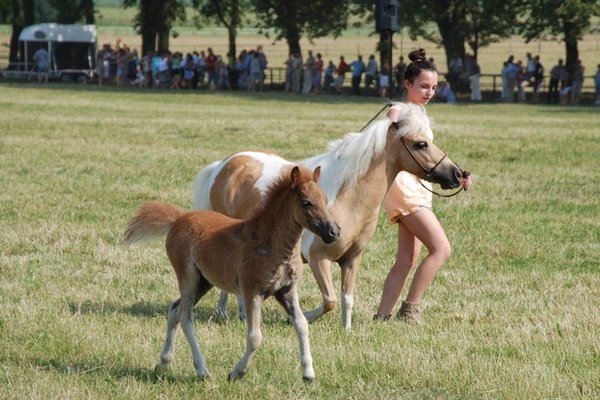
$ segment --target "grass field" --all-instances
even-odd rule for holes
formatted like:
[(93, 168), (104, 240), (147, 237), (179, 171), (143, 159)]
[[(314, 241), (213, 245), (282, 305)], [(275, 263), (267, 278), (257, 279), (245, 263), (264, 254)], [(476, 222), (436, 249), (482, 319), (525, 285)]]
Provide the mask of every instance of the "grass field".
[[(127, 248), (119, 244), (125, 225), (142, 201), (159, 200), (190, 207), (194, 174), (204, 165), (240, 149), (267, 148), (293, 160), (322, 152), (328, 142), (363, 126), (383, 105), (376, 99), (287, 96), (275, 93), (137, 92), (58, 84), (45, 85), (0, 83), (0, 273), (0, 397), (4, 399), (326, 399), (590, 399), (600, 397), (600, 225), (599, 112), (593, 107), (557, 107), (492, 104), (451, 106), (437, 103), (427, 107), (435, 122), (436, 143), (455, 161), (475, 174), (473, 189), (452, 199), (434, 199), (434, 207), (453, 245), (453, 254), (424, 296), (426, 326), (416, 328), (396, 321), (372, 322), (383, 282), (395, 254), (396, 232), (383, 216), (358, 273), (353, 330), (346, 332), (340, 327), (339, 312), (331, 313), (309, 327), (317, 381), (310, 385), (302, 384), (296, 338), (275, 301), (267, 300), (263, 313), (263, 342), (244, 380), (228, 384), (226, 374), (243, 353), (246, 326), (237, 320), (220, 323), (211, 316), (217, 295), (214, 291), (196, 307), (196, 331), (213, 377), (206, 382), (195, 379), (189, 348), (180, 331), (173, 369), (161, 375), (152, 372), (164, 340), (166, 306), (177, 297), (176, 281), (160, 241)], [(308, 268), (301, 283), (301, 303), (306, 310), (320, 304), (320, 294)], [(335, 285), (339, 288), (339, 268), (334, 268)]]

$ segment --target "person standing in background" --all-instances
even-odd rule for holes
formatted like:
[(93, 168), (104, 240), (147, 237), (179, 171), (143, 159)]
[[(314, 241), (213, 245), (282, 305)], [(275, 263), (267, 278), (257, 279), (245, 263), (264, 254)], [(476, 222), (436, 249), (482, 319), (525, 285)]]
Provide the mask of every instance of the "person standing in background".
[(559, 93), (560, 89), (559, 85), (563, 76), (565, 72), (565, 68), (563, 64), (563, 59), (559, 59), (557, 65), (553, 66), (550, 72), (550, 78), (548, 90), (547, 101), (548, 104), (552, 103), (557, 104), (559, 103)]
[(48, 52), (45, 48), (41, 47), (34, 53), (33, 58), (35, 64), (37, 75), (38, 84), (44, 81), (44, 83), (48, 83), (49, 75), (49, 66), (50, 60)]
[[(378, 72), (378, 66), (374, 55), (370, 55), (368, 61), (366, 68), (365, 75), (365, 91), (368, 95), (370, 89), (370, 85), (375, 82), (376, 77)], [(389, 81), (388, 84), (389, 87)]]

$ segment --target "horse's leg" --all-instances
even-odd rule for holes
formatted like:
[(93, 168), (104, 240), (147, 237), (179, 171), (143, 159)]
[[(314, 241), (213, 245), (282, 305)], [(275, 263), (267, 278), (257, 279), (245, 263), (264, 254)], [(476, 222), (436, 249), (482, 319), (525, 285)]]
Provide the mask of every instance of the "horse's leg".
[[(215, 312), (218, 316), (225, 320), (229, 319), (228, 318), (227, 313), (227, 306), (229, 294), (225, 291), (221, 291), (220, 295)], [(246, 319), (246, 313), (244, 305), (243, 297), (237, 294), (238, 318), (243, 321)]]
[(342, 273), (341, 277), (342, 295), (342, 311), (341, 315), (343, 328), (347, 330), (351, 329), (352, 319), (353, 304), (354, 300), (353, 296), (355, 285), (356, 275), (358, 271), (362, 257), (362, 252), (357, 254), (352, 258), (340, 264)]
[[(193, 362), (197, 376), (204, 379), (209, 377), (209, 373), (206, 367), (205, 360), (201, 352), (197, 341), (195, 337), (194, 328), (194, 306), (200, 299), (205, 294), (213, 287), (195, 268), (193, 273), (188, 273), (185, 282), (186, 286), (181, 288), (181, 296), (179, 308), (180, 310), (180, 322), (184, 333), (190, 346), (192, 352)], [(192, 271), (191, 267), (188, 271)]]
[(241, 295), (237, 295), (236, 298), (237, 298), (238, 314), (238, 318), (242, 321), (246, 320), (246, 311), (243, 298)]
[(275, 297), (285, 309), (289, 319), (293, 324), (298, 338), (300, 349), (300, 359), (303, 372), (303, 380), (307, 382), (313, 381), (315, 377), (312, 360), (309, 341), (308, 323), (300, 307), (298, 297), (297, 286), (295, 284), (287, 288), (281, 290), (276, 293)]
[(319, 261), (311, 260), (310, 267), (319, 287), (323, 297), (323, 304), (317, 308), (313, 310), (305, 312), (304, 314), (309, 322), (313, 322), (324, 314), (336, 308), (337, 298), (333, 285), (331, 271), (331, 261), (328, 259), (320, 259)]
[(246, 306), (247, 314), (247, 331), (246, 350), (239, 362), (237, 363), (229, 374), (228, 379), (231, 380), (241, 379), (245, 374), (254, 352), (260, 347), (262, 339), (261, 326), (261, 308), (263, 299), (262, 295), (252, 293), (250, 294), (244, 294), (244, 302)]
[(229, 319), (228, 318), (227, 311), (227, 306), (229, 294), (225, 291), (221, 290), (220, 293), (219, 299), (215, 310), (216, 315), (225, 320)]

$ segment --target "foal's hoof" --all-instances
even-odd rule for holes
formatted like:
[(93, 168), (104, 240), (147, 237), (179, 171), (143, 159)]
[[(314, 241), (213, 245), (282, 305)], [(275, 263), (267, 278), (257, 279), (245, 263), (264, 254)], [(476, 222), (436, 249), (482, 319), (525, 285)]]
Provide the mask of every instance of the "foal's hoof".
[(208, 380), (212, 377), (208, 371), (201, 371), (203, 372), (198, 372), (197, 375), (198, 379), (203, 380), (201, 381)]
[(315, 378), (313, 377), (303, 377), (303, 379), (304, 383), (309, 384), (313, 382)]
[(160, 362), (155, 365), (154, 370), (156, 372), (163, 372), (169, 369), (169, 364), (164, 363)]
[(236, 370), (232, 370), (228, 375), (228, 378), (227, 378), (229, 382), (240, 379), (246, 374)]

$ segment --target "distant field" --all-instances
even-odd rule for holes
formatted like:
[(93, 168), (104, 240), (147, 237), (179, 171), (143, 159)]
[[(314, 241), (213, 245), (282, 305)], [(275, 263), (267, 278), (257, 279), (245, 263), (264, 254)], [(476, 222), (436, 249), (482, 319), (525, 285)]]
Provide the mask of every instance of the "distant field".
[[(600, 399), (600, 218), (600, 171), (598, 167), (600, 114), (596, 108), (493, 104), (461, 105), (432, 104), (427, 111), (435, 121), (435, 141), (454, 160), (474, 173), (475, 183), (469, 191), (451, 199), (434, 199), (434, 208), (451, 241), (454, 252), (424, 296), (426, 326), (416, 328), (394, 320), (384, 323), (372, 321), (384, 280), (396, 253), (396, 230), (381, 213), (377, 232), (367, 249), (358, 274), (353, 330), (342, 331), (339, 309), (309, 326), (317, 380), (311, 385), (302, 384), (296, 339), (279, 306), (271, 298), (264, 303), (263, 341), (243, 381), (228, 383), (225, 376), (243, 352), (245, 326), (235, 319), (221, 324), (212, 315), (217, 295), (213, 290), (196, 308), (196, 333), (214, 377), (206, 383), (195, 379), (189, 348), (180, 330), (172, 369), (164, 373), (152, 372), (164, 340), (167, 304), (177, 298), (176, 280), (160, 240), (127, 248), (120, 245), (124, 226), (143, 201), (158, 200), (190, 207), (193, 177), (202, 166), (242, 149), (265, 148), (294, 160), (325, 152), (327, 143), (363, 126), (382, 106), (381, 100), (346, 96), (291, 96), (279, 93), (227, 93), (121, 90), (75, 85), (0, 82), (0, 351), (0, 398), (9, 400), (122, 399), (404, 399), (447, 400)], [(322, 302), (314, 279), (308, 268), (300, 284), (301, 307), (309, 310)], [(339, 296), (340, 270), (333, 266), (334, 283)]]
[[(525, 52), (541, 55), (542, 62), (548, 70), (555, 64), (558, 58), (564, 58), (564, 43), (556, 41), (537, 41), (526, 44), (519, 36), (508, 40), (480, 49), (479, 58), (483, 73), (492, 74), (499, 73), (503, 62), (511, 53), (518, 59), (525, 60)], [(303, 51), (311, 50), (322, 53), (326, 61), (332, 59), (336, 64), (341, 54), (351, 61), (360, 53), (366, 58), (370, 54), (374, 54), (378, 36), (372, 34), (373, 29), (365, 27), (360, 29), (350, 29), (337, 39), (330, 38), (316, 39), (312, 43), (305, 39), (301, 41)], [(227, 35), (224, 28), (214, 26), (196, 29), (191, 22), (194, 11), (188, 8), (188, 22), (183, 26), (174, 27), (179, 36), (171, 39), (171, 50), (176, 51), (187, 52), (195, 50), (204, 50), (210, 46), (219, 54), (225, 55), (228, 48)], [(139, 49), (141, 45), (141, 37), (133, 32), (130, 24), (136, 9), (125, 9), (118, 7), (100, 6), (98, 10), (99, 43), (114, 44), (118, 38), (122, 38), (130, 47)], [(258, 34), (255, 29), (247, 28), (241, 30), (237, 40), (238, 51), (254, 48), (259, 45), (263, 46), (268, 56), (271, 67), (281, 67), (287, 58), (288, 50), (287, 45), (284, 41), (276, 42)], [(445, 55), (442, 48), (438, 48), (432, 43), (422, 40), (413, 42), (406, 35), (394, 34), (394, 60), (401, 54), (405, 55), (413, 48), (424, 47), (434, 59), (440, 70), (445, 71)], [(580, 56), (586, 68), (586, 75), (593, 75), (600, 60), (600, 33), (588, 35), (579, 44)], [(0, 26), (0, 65), (5, 65), (8, 54), (7, 45), (10, 39), (10, 26)]]

